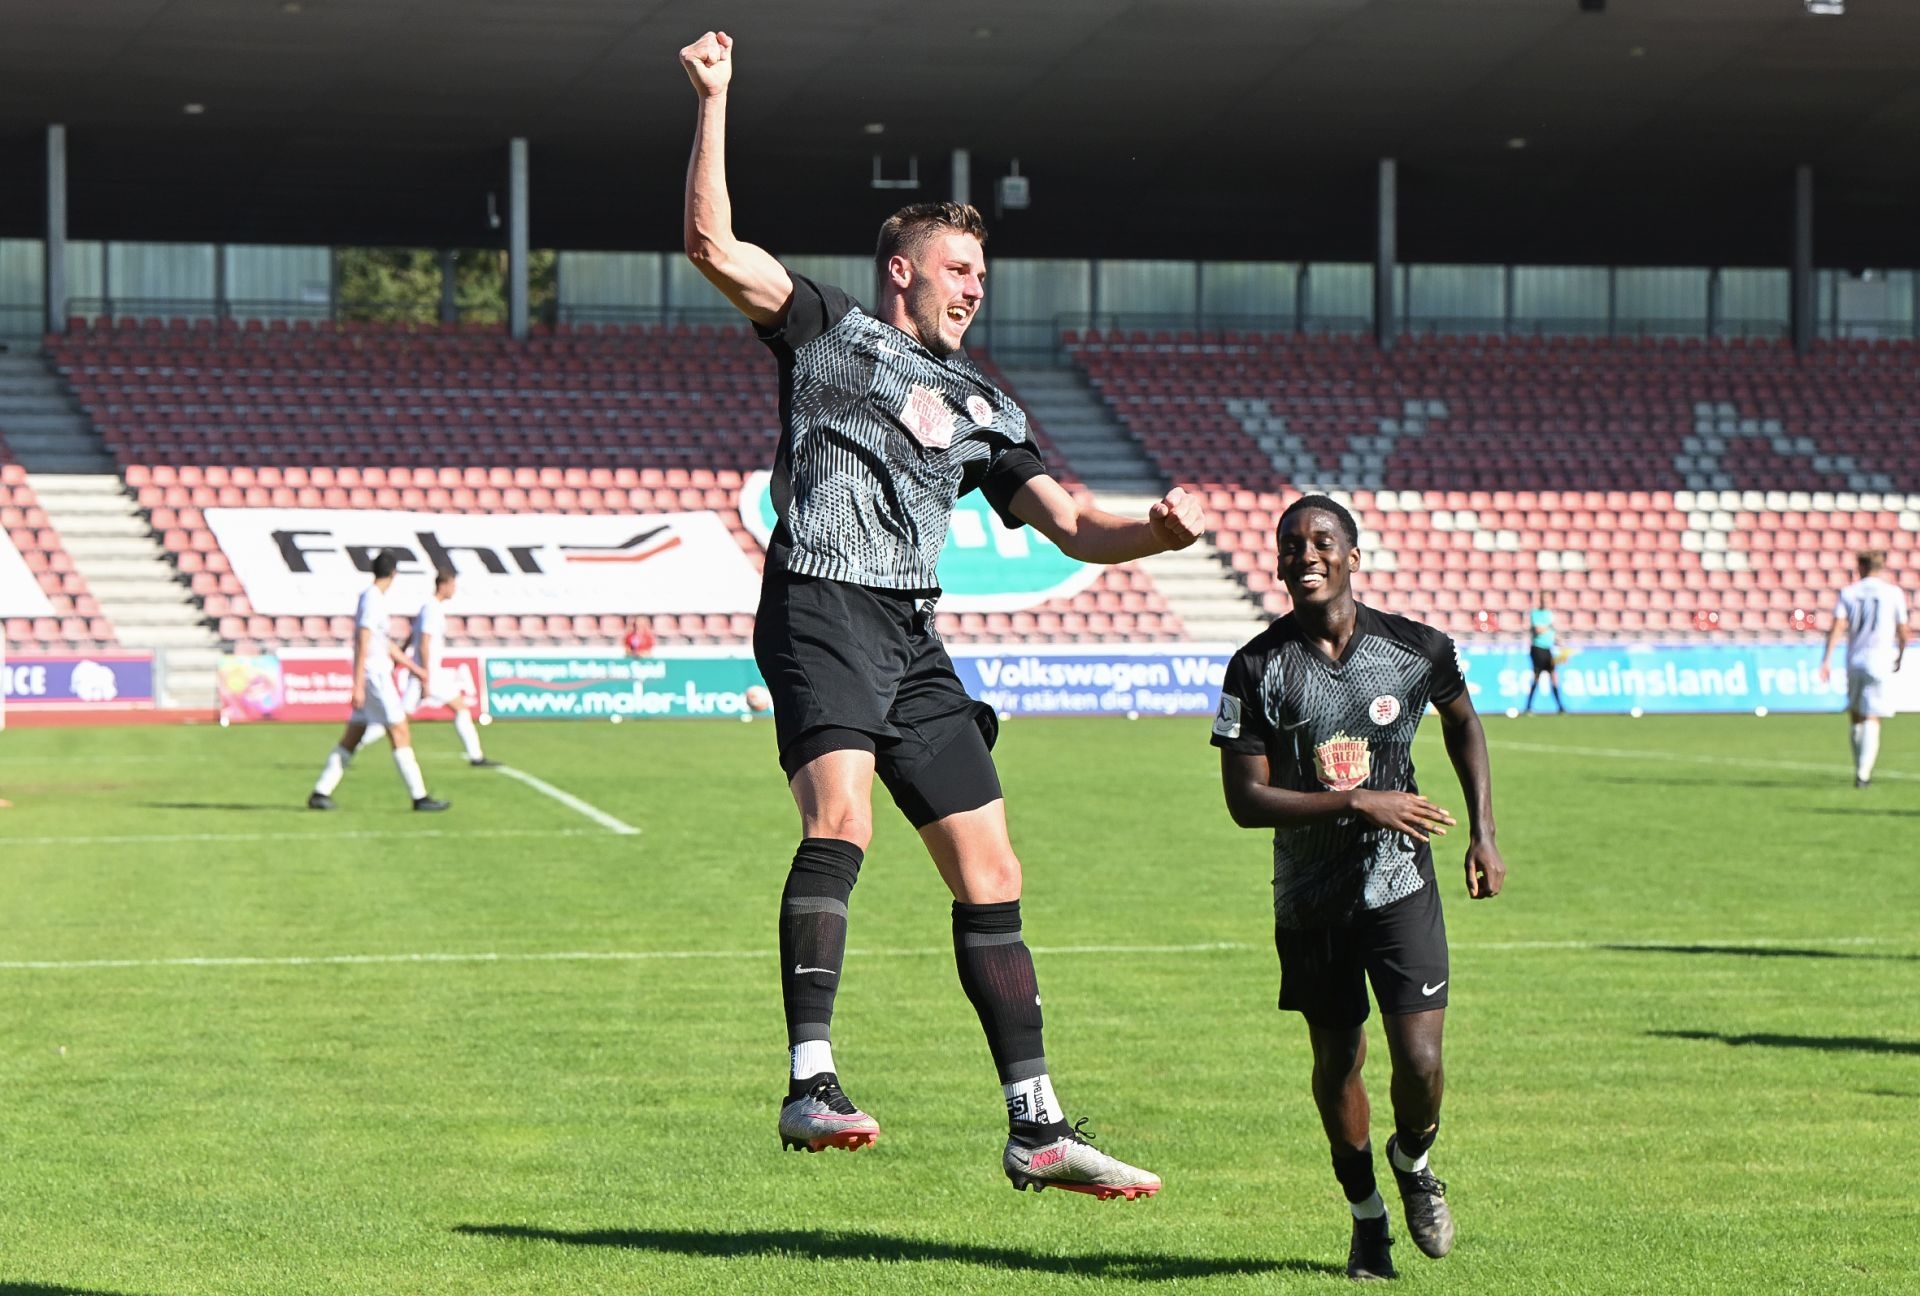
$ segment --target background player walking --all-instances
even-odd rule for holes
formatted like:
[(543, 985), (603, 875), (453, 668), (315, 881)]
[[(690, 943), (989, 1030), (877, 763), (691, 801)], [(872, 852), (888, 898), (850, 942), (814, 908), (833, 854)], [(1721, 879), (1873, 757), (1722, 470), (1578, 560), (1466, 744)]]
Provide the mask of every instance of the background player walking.
[(783, 425), (770, 486), (780, 520), (770, 541), (754, 640), (756, 660), (772, 696), (781, 761), (803, 830), (782, 897), (778, 931), (791, 1072), (778, 1130), (789, 1148), (864, 1147), (880, 1127), (842, 1092), (829, 1038), (846, 940), (848, 901), (870, 840), (872, 785), (876, 773), (922, 838), (953, 898), (953, 941), (960, 979), (987, 1035), (1010, 1125), (1002, 1166), (1016, 1188), (1056, 1186), (1105, 1197), (1152, 1195), (1160, 1179), (1097, 1150), (1065, 1119), (1047, 1070), (1038, 987), (1020, 916), (1021, 866), (1010, 845), (1001, 791), (991, 754), (996, 716), (965, 693), (934, 627), (935, 569), (957, 497), (980, 488), (1007, 526), (1033, 525), (1073, 558), (1112, 564), (1191, 544), (1203, 529), (1200, 505), (1176, 488), (1141, 521), (1125, 520), (1082, 503), (1045, 473), (1022, 411), (959, 351), (984, 294), (983, 222), (971, 206), (928, 203), (900, 210), (882, 225), (876, 259), (881, 294), (871, 316), (843, 291), (793, 274), (765, 250), (735, 237), (724, 167), (725, 111), (733, 67), (731, 38), (710, 32), (680, 52), (700, 105), (686, 191), (685, 246), (690, 260), (756, 327), (778, 362)]
[(1447, 750), (1467, 797), (1470, 837), (1464, 868), (1470, 898), (1498, 895), (1506, 872), (1495, 842), (1486, 744), (1449, 638), (1431, 627), (1356, 603), (1350, 581), (1360, 562), (1357, 525), (1347, 509), (1325, 496), (1308, 496), (1289, 506), (1278, 523), (1278, 570), (1295, 608), (1239, 650), (1229, 664), (1211, 741), (1220, 748), (1225, 803), (1238, 826), (1273, 830), (1275, 940), (1282, 972), (1279, 1006), (1305, 1016), (1313, 1050), (1312, 1091), (1354, 1221), (1347, 1273), (1354, 1278), (1394, 1278), (1387, 1211), (1376, 1187), (1370, 1136), (1370, 1105), (1362, 1078), (1369, 981), (1380, 1007), (1392, 1065), (1391, 1096), (1395, 1131), (1387, 1148), (1411, 1235), (1424, 1254), (1438, 1258), (1452, 1250), (1454, 1227), (1441, 1182), (1427, 1160), (1437, 1135), (1443, 1086), (1441, 1042), (1451, 972), (1429, 841), (1455, 823), (1454, 817), (1418, 792), (1411, 755), (1413, 737), (1430, 701), (1441, 716)]
[(1896, 714), (1891, 695), (1891, 677), (1901, 669), (1909, 633), (1909, 606), (1904, 590), (1882, 577), (1886, 554), (1878, 550), (1865, 550), (1857, 555), (1858, 580), (1844, 588), (1838, 597), (1818, 674), (1823, 683), (1830, 678), (1832, 652), (1843, 635), (1847, 640), (1846, 662), (1851, 750), (1855, 760), (1855, 787), (1869, 787), (1879, 751), (1881, 720)]
[(351, 713), (341, 741), (332, 749), (309, 797), (309, 809), (333, 810), (332, 796), (366, 733), (373, 726), (383, 726), (393, 747), (393, 759), (417, 811), (433, 812), (447, 809), (450, 803), (429, 796), (411, 742), (405, 709), (394, 682), (393, 667), (398, 666), (410, 674), (424, 676), (422, 669), (389, 641), (392, 618), (387, 599), (399, 563), (393, 550), (382, 550), (371, 560), (372, 583), (360, 594), (356, 607), (353, 647)]

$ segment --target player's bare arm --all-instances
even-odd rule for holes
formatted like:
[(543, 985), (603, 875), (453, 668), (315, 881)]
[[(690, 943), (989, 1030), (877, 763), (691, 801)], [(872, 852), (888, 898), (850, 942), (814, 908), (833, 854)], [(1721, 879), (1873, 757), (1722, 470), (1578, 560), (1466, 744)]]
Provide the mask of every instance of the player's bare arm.
[(1819, 680), (1824, 683), (1830, 678), (1831, 671), (1830, 661), (1835, 648), (1846, 632), (1848, 625), (1847, 617), (1836, 615), (1830, 628), (1824, 647), (1818, 674)]
[(1491, 800), (1491, 779), (1483, 728), (1467, 691), (1463, 690), (1446, 704), (1437, 704), (1446, 748), (1468, 804), (1469, 841), (1464, 864), (1467, 890), (1470, 899), (1489, 898), (1500, 893), (1507, 871), (1495, 842), (1495, 828)]
[(1207, 520), (1200, 500), (1176, 486), (1151, 507), (1145, 520), (1131, 520), (1099, 509), (1068, 492), (1058, 481), (1044, 474), (1028, 480), (1014, 496), (1010, 506), (1015, 515), (1047, 537), (1069, 556), (1088, 563), (1116, 564), (1188, 547), (1202, 536)]
[(423, 637), (419, 650), (419, 661), (410, 656), (395, 645), (389, 645), (389, 655), (393, 664), (413, 675), (421, 681), (423, 685), (428, 683), (428, 674), (419, 663), (427, 658), (426, 637)]
[(732, 38), (723, 32), (710, 31), (680, 51), (680, 60), (697, 94), (699, 104), (695, 138), (686, 181), (683, 240), (686, 255), (735, 308), (759, 326), (773, 326), (783, 322), (792, 294), (792, 282), (784, 267), (767, 250), (735, 238), (725, 171), (725, 134), (727, 98), (732, 74)]
[(1417, 793), (1373, 790), (1302, 792), (1270, 785), (1270, 764), (1265, 756), (1221, 750), (1222, 785), (1230, 815), (1239, 827), (1257, 829), (1290, 828), (1356, 814), (1381, 828), (1405, 834), (1416, 841), (1427, 842), (1431, 836), (1443, 836), (1455, 821), (1450, 813)]
[(352, 668), (351, 706), (356, 710), (363, 708), (365, 701), (365, 669), (371, 638), (371, 630), (363, 625), (355, 629)]

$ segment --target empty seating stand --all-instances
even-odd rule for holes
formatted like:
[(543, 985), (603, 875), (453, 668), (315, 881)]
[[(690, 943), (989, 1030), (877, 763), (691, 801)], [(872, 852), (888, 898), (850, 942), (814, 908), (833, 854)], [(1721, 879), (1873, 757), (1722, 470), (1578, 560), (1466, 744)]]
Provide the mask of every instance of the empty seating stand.
[[(267, 617), (254, 612), (203, 518), (208, 507), (376, 508), (458, 512), (602, 513), (712, 509), (726, 521), (756, 566), (763, 554), (739, 520), (739, 493), (746, 474), (769, 465), (778, 434), (777, 390), (771, 358), (745, 329), (676, 326), (561, 329), (518, 344), (491, 330), (278, 326), (139, 321), (48, 338), (47, 348), (121, 465), (126, 481), (222, 639), (243, 647), (340, 643), (348, 633), (347, 617)], [(1089, 591), (1020, 615), (1026, 639), (1067, 641), (1179, 637), (1179, 624), (1143, 572), (1105, 571)], [(618, 617), (453, 617), (448, 630), (454, 641), (527, 646), (612, 644), (623, 631)], [(665, 644), (744, 644), (752, 632), (748, 616), (684, 615), (653, 618), (655, 636)], [(941, 628), (955, 639), (999, 637), (1007, 618), (947, 614)]]
[(0, 440), (0, 525), (38, 582), (53, 612), (50, 616), (5, 618), (5, 647), (9, 655), (31, 652), (87, 652), (116, 646), (115, 630), (96, 604), (31, 489), (25, 470), (13, 461)]

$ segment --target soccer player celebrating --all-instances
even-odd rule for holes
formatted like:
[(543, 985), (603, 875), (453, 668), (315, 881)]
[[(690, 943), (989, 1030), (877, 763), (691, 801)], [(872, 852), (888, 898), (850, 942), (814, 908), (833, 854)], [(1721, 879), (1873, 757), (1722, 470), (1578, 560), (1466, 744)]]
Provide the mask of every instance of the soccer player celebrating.
[(411, 743), (407, 718), (392, 675), (395, 665), (424, 680), (425, 672), (390, 642), (391, 615), (386, 602), (399, 562), (394, 550), (383, 550), (371, 560), (372, 583), (361, 593), (356, 607), (352, 671), (352, 711), (342, 738), (330, 754), (306, 804), (313, 810), (333, 810), (332, 795), (370, 726), (384, 726), (393, 748), (393, 760), (407, 788), (415, 811), (434, 812), (446, 810), (450, 803), (429, 796)]
[(1392, 1067), (1393, 1133), (1386, 1147), (1412, 1237), (1428, 1257), (1446, 1256), (1455, 1236), (1444, 1187), (1427, 1162), (1438, 1131), (1443, 1082), (1440, 1044), (1451, 971), (1429, 840), (1456, 821), (1417, 790), (1411, 756), (1412, 739), (1430, 701), (1440, 713), (1447, 750), (1469, 803), (1466, 893), (1476, 900), (1500, 893), (1506, 870), (1495, 843), (1486, 743), (1449, 638), (1431, 627), (1356, 603), (1350, 581), (1360, 562), (1357, 525), (1347, 509), (1323, 495), (1293, 502), (1278, 521), (1278, 570), (1295, 607), (1238, 651), (1229, 664), (1211, 740), (1219, 748), (1226, 805), (1238, 826), (1273, 830), (1275, 940), (1281, 967), (1280, 1007), (1305, 1016), (1313, 1053), (1312, 1091), (1332, 1153), (1333, 1170), (1354, 1215), (1347, 1274), (1355, 1279), (1395, 1277), (1386, 1209), (1375, 1184), (1368, 1096), (1362, 1079), (1369, 979), (1381, 1011)]
[(1161, 1180), (1096, 1149), (1064, 1117), (1046, 1064), (1038, 988), (1020, 917), (1021, 866), (1009, 843), (1004, 804), (991, 754), (995, 713), (966, 695), (934, 628), (935, 568), (957, 496), (979, 488), (1010, 527), (1028, 523), (1080, 561), (1118, 563), (1191, 544), (1204, 529), (1200, 504), (1176, 488), (1141, 521), (1123, 520), (1076, 499), (1045, 472), (1022, 411), (961, 354), (962, 340), (983, 300), (985, 228), (973, 207), (949, 203), (908, 206), (882, 224), (876, 258), (881, 281), (878, 312), (868, 315), (847, 293), (791, 273), (767, 251), (735, 238), (723, 161), (733, 40), (710, 31), (680, 53), (700, 106), (686, 189), (685, 248), (692, 262), (754, 325), (778, 361), (783, 428), (772, 470), (778, 524), (769, 543), (754, 655), (772, 696), (780, 760), (801, 817), (802, 837), (784, 888), (778, 927), (791, 1074), (778, 1129), (788, 1148), (861, 1148), (878, 1137), (878, 1125), (842, 1092), (829, 1038), (846, 940), (848, 901), (870, 840), (875, 773), (920, 835), (953, 897), (953, 940), (960, 981), (984, 1028), (1011, 1126), (1002, 1165), (1015, 1188), (1057, 1186), (1102, 1197), (1152, 1195)]
[(1840, 591), (1817, 675), (1824, 684), (1831, 676), (1830, 657), (1843, 634), (1847, 640), (1846, 662), (1851, 745), (1855, 759), (1855, 788), (1869, 787), (1879, 750), (1881, 720), (1895, 713), (1890, 694), (1891, 676), (1901, 668), (1909, 635), (1909, 605), (1904, 591), (1881, 575), (1886, 555), (1877, 549), (1857, 553), (1858, 580)]

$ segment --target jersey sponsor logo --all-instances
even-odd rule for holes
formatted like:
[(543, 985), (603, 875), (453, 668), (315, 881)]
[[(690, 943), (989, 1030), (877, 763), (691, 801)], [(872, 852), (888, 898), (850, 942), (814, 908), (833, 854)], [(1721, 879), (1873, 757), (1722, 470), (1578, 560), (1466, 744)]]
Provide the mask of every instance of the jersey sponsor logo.
[(901, 423), (922, 445), (932, 449), (944, 450), (951, 446), (955, 430), (954, 416), (939, 393), (923, 385), (914, 384), (900, 413)]
[(1369, 706), (1369, 715), (1375, 724), (1381, 726), (1389, 725), (1399, 718), (1402, 708), (1400, 699), (1392, 695), (1382, 695), (1373, 699)]
[(1215, 735), (1232, 740), (1240, 738), (1242, 730), (1242, 705), (1240, 699), (1229, 694), (1222, 693), (1220, 706), (1211, 730)]
[(1317, 745), (1314, 750), (1316, 776), (1323, 785), (1333, 791), (1348, 791), (1359, 787), (1367, 781), (1371, 772), (1369, 743), (1364, 739), (1337, 732), (1334, 736)]
[(982, 395), (974, 394), (967, 398), (967, 411), (972, 420), (982, 428), (989, 428), (993, 426), (995, 414), (992, 404)]

